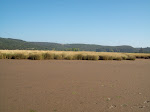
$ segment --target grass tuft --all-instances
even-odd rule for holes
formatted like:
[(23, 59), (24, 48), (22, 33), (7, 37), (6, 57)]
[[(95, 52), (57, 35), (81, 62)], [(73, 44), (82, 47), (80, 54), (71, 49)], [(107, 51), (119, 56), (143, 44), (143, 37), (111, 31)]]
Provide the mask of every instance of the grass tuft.
[(111, 56), (103, 55), (104, 56), (99, 56), (99, 60), (111, 60), (115, 59)]
[(99, 56), (97, 55), (88, 55), (87, 58), (89, 60), (99, 60)]
[(122, 59), (122, 57), (116, 57), (112, 59), (115, 60), (121, 61)]
[(46, 53), (43, 54), (43, 59), (47, 60), (52, 59), (54, 59), (54, 54)]
[(73, 56), (69, 55), (64, 58), (67, 60), (73, 60)]
[(10, 55), (10, 59), (27, 59), (27, 56), (23, 54), (20, 53), (16, 54)]
[(0, 53), (0, 59), (3, 59), (2, 53)]
[(43, 59), (41, 54), (30, 54), (28, 58), (28, 59), (33, 60), (42, 60)]
[(75, 56), (76, 60), (83, 60), (83, 55), (82, 54), (78, 54)]
[(129, 56), (125, 59), (128, 60), (135, 60), (137, 58), (134, 56), (127, 55)]
[(58, 60), (62, 60), (63, 59), (63, 55), (61, 54), (54, 54), (54, 59)]

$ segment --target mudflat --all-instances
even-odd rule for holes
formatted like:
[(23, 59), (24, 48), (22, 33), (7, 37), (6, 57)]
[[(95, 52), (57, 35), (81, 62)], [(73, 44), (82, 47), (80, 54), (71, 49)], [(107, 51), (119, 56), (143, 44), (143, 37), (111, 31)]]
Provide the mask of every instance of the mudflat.
[(0, 112), (150, 112), (150, 60), (146, 60), (124, 61), (83, 61), (53, 60), (32, 61), (30, 60), (0, 60)]

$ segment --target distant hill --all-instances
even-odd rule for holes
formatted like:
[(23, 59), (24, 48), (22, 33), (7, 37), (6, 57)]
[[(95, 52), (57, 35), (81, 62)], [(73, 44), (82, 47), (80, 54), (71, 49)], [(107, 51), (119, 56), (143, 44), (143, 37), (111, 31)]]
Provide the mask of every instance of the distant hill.
[(61, 44), (57, 43), (43, 42), (29, 42), (17, 39), (8, 38), (4, 38), (0, 37), (0, 49), (2, 50), (6, 49), (10, 50), (14, 50), (18, 49), (23, 50), (50, 50), (67, 51), (79, 51), (77, 50), (84, 51), (89, 51), (106, 52), (125, 52), (132, 53), (137, 52), (146, 53), (150, 53), (150, 47), (144, 48), (134, 48), (131, 46), (125, 46), (127, 45), (121, 46), (106, 46), (91, 44)]

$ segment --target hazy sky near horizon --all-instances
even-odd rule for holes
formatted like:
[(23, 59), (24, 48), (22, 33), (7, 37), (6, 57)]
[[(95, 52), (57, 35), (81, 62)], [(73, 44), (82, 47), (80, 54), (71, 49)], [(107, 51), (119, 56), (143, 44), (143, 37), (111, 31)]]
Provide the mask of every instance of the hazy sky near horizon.
[(94, 44), (115, 46), (118, 45), (130, 45), (134, 47), (150, 47), (150, 0), (0, 0), (0, 37), (9, 38), (14, 38), (29, 41), (55, 42), (60, 43), (77, 43)]

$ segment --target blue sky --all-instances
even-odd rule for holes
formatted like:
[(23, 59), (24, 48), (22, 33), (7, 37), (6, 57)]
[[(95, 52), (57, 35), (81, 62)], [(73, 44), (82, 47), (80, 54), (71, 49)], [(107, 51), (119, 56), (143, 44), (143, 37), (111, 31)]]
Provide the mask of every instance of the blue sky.
[(22, 39), (22, 40), (31, 41), (53, 42), (62, 43), (79, 43), (94, 44), (115, 46), (116, 45), (130, 45), (134, 47), (150, 47), (150, 0), (0, 0), (0, 37)]

